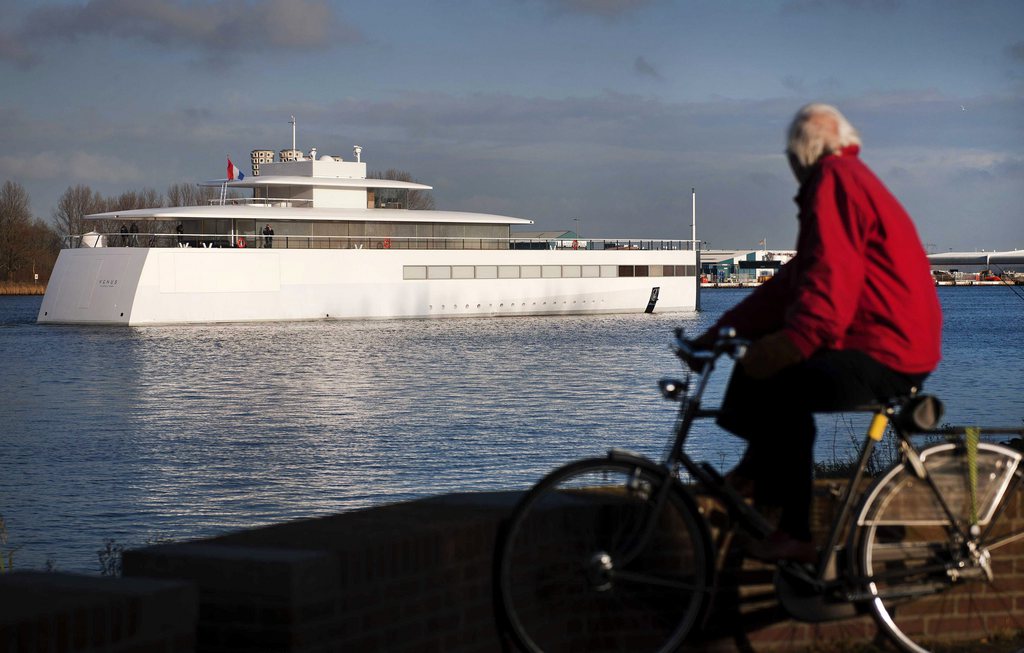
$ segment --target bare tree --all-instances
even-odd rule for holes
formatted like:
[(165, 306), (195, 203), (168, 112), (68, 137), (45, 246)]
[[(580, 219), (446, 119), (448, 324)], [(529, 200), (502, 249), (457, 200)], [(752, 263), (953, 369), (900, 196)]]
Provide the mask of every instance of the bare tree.
[(39, 278), (45, 282), (48, 281), (57, 257), (62, 246), (62, 239), (50, 223), (43, 219), (37, 217), (27, 227), (24, 233), (26, 264), (23, 268), (20, 278), (26, 281), (34, 281), (33, 274), (39, 274)]
[(220, 195), (218, 191), (215, 187), (199, 186), (195, 184), (179, 183), (169, 187), (167, 191), (168, 206), (198, 206), (207, 204)]
[[(97, 200), (92, 212), (97, 213), (121, 211), (127, 211), (136, 209), (158, 207), (163, 205), (163, 196), (154, 189), (147, 189), (125, 191), (118, 195), (104, 198), (98, 194), (96, 196)], [(128, 227), (123, 221), (115, 219), (104, 219), (88, 225), (100, 233), (111, 234), (119, 232), (121, 226)], [(146, 233), (152, 232), (152, 228), (146, 228), (142, 231)]]
[[(374, 208), (402, 208), (416, 210), (431, 210), (436, 206), (430, 191), (414, 189), (399, 189), (377, 188), (374, 195)], [(410, 173), (394, 169), (389, 169), (383, 172), (375, 171), (368, 173), (368, 178), (415, 182)]]
[(0, 189), (0, 278), (12, 281), (18, 271), (22, 269), (28, 259), (25, 235), (31, 223), (31, 217), (28, 194), (21, 185), (10, 181), (6, 181)]
[(158, 192), (153, 189), (147, 188), (148, 189), (126, 191), (115, 197), (108, 198), (106, 201), (105, 211), (124, 211), (136, 209), (157, 207), (163, 205), (163, 198)]
[(53, 217), (56, 224), (58, 233), (63, 236), (80, 235), (86, 231), (83, 222), (83, 217), (88, 214), (103, 211), (106, 203), (100, 195), (87, 186), (78, 185), (73, 187), (68, 187), (60, 198)]

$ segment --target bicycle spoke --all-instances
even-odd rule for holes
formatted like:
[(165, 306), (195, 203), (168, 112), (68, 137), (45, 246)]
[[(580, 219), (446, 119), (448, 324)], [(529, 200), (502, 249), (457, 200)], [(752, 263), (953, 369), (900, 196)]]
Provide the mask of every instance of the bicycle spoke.
[(695, 507), (673, 487), (660, 507), (654, 503), (667, 476), (660, 468), (646, 468), (633, 464), (596, 460), (577, 463), (555, 471), (522, 499), (509, 524), (507, 535), (499, 552), (498, 579), (503, 608), (519, 643), (528, 651), (599, 651), (632, 650), (671, 651), (681, 642), (701, 611), (710, 570)]
[(614, 574), (614, 579), (616, 583), (626, 582), (637, 584), (672, 588), (689, 592), (707, 591), (709, 590), (694, 579), (677, 579), (666, 576), (657, 576), (650, 574), (638, 573), (627, 571), (616, 571)]
[(1003, 547), (1017, 543), (1024, 539), (1024, 529), (1023, 531), (1001, 536), (991, 541), (984, 544), (984, 548), (991, 552), (999, 549)]
[[(870, 492), (859, 519), (859, 558), (867, 594), (879, 625), (906, 651), (963, 650), (964, 643), (1010, 637), (1018, 649), (1024, 642), (1017, 639), (1024, 631), (1024, 617), (1015, 607), (1015, 595), (1024, 582), (1024, 571), (1016, 559), (1024, 554), (1024, 525), (1021, 518), (1022, 498), (1010, 481), (1018, 460), (1016, 453), (998, 445), (980, 443), (978, 451), (978, 485), (973, 491), (967, 481), (969, 469), (963, 449), (947, 443), (921, 452), (928, 474), (945, 501), (936, 501), (932, 485), (919, 479), (909, 468), (897, 467), (881, 478)], [(969, 533), (972, 513), (985, 523), (985, 537), (975, 545), (961, 533)]]

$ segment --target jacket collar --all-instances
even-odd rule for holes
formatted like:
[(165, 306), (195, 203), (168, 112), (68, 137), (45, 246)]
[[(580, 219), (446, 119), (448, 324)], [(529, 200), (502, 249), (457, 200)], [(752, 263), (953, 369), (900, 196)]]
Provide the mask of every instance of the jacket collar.
[(832, 157), (855, 157), (859, 156), (860, 146), (855, 144), (844, 147), (837, 152), (833, 152), (822, 156), (812, 169), (806, 180), (800, 187), (797, 194), (794, 198), (795, 203), (800, 204), (806, 195), (815, 184), (823, 162)]

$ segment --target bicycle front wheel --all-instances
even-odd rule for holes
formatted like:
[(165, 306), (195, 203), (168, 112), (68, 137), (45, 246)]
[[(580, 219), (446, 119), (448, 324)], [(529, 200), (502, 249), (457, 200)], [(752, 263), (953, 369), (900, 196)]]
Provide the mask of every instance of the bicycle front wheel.
[(496, 570), (501, 604), (512, 634), (523, 648), (531, 652), (588, 651), (675, 651), (699, 618), (710, 581), (709, 539), (703, 522), (698, 522), (695, 503), (664, 469), (644, 460), (589, 459), (575, 462), (550, 473), (522, 498), (509, 521), (499, 548)]
[[(898, 465), (876, 482), (866, 497), (858, 519), (859, 557), (865, 586), (877, 622), (902, 649), (918, 653), (929, 651), (962, 651), (966, 642), (987, 641), (994, 651), (1003, 643), (1007, 651), (1024, 647), (1024, 617), (1018, 597), (1024, 585), (1024, 508), (1020, 489), (1021, 454), (1011, 448), (980, 442), (977, 454), (977, 480), (972, 498), (968, 457), (964, 445), (949, 443), (931, 447), (921, 452), (921, 460), (939, 490), (938, 494), (906, 464)], [(947, 503), (949, 513), (943, 508), (938, 495)], [(978, 524), (972, 535), (971, 523)]]

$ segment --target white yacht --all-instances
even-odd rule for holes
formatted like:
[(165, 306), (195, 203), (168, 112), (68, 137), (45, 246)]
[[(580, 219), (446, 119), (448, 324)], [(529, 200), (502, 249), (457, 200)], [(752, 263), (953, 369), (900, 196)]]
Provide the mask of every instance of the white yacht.
[[(229, 179), (205, 183), (221, 187), (220, 198), (207, 206), (159, 207), (88, 215), (98, 229), (72, 238), (59, 255), (38, 314), (38, 323), (102, 324), (127, 326), (291, 320), (416, 318), (579, 314), (696, 310), (699, 302), (699, 251), (695, 240), (583, 239), (568, 231), (532, 238), (511, 229), (533, 224), (531, 220), (489, 214), (379, 207), (381, 192), (430, 190), (428, 185), (368, 177), (358, 145), (351, 160), (296, 151), (294, 146), (278, 155), (268, 150), (252, 151), (252, 174), (244, 177), (229, 167)], [(235, 189), (244, 189), (251, 197), (229, 198)]]

